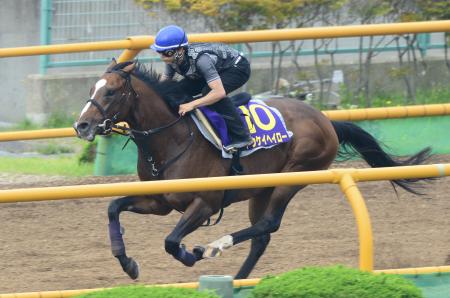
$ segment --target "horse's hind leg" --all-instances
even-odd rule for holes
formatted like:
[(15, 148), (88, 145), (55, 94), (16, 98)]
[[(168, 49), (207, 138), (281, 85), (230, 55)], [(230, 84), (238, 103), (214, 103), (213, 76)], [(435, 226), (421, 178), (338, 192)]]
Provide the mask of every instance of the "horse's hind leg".
[(260, 258), (264, 253), (269, 243), (271, 238), (270, 233), (265, 234), (251, 239), (251, 248), (248, 256), (244, 263), (241, 267), (238, 273), (236, 274), (235, 279), (244, 279), (248, 277), (253, 269)]
[(163, 215), (169, 213), (170, 209), (162, 205), (158, 204), (156, 200), (152, 200), (144, 196), (129, 196), (113, 200), (110, 204), (108, 209), (109, 225), (109, 232), (111, 243), (112, 254), (118, 259), (124, 271), (133, 279), (137, 279), (139, 275), (139, 269), (136, 261), (126, 255), (125, 245), (123, 239), (123, 229), (120, 224), (119, 216), (122, 211), (129, 211), (144, 214), (158, 214)]
[(201, 259), (201, 256), (187, 251), (183, 245), (181, 245), (181, 241), (185, 236), (194, 231), (204, 223), (213, 213), (212, 209), (200, 198), (196, 198), (188, 207), (172, 232), (165, 238), (165, 250), (175, 258), (185, 265), (190, 267), (194, 265), (196, 261)]
[[(270, 241), (270, 233), (265, 234), (251, 239), (251, 246), (249, 254), (235, 277), (237, 279), (243, 279), (248, 277), (250, 273), (253, 269), (260, 258), (264, 253)], [(257, 198), (253, 198), (249, 200), (249, 216), (251, 224), (253, 225), (261, 218), (265, 211), (267, 207), (268, 202), (273, 189), (270, 189), (263, 194), (263, 196), (258, 196)]]

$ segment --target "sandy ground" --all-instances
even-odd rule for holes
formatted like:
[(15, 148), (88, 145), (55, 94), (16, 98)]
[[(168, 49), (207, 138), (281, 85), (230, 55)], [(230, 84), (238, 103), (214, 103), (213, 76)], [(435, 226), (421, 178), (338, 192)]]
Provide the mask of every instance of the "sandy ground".
[[(78, 289), (116, 286), (135, 283), (128, 278), (110, 251), (107, 229), (107, 208), (110, 198), (4, 204), (0, 205), (1, 232), (0, 237), (0, 293)], [(450, 178), (443, 178), (427, 185), (427, 195), (420, 197), (399, 190), (397, 196), (388, 182), (358, 183), (370, 213), (374, 236), (375, 258), (375, 269), (399, 268), (450, 265)], [(359, 251), (356, 224), (351, 208), (337, 185), (313, 185), (298, 193), (289, 206), (279, 231), (273, 235), (271, 243), (252, 274), (252, 278), (279, 273), (302, 266), (340, 264), (357, 267)], [(236, 274), (248, 251), (248, 243), (238, 245), (228, 250), (219, 258), (198, 262), (194, 268), (187, 268), (167, 254), (164, 249), (164, 240), (181, 216), (175, 212), (165, 217), (127, 213), (122, 214), (122, 222), (126, 230), (125, 237), (128, 255), (134, 257), (141, 265), (140, 283), (170, 283), (196, 281), (201, 274)], [(198, 244), (206, 244), (220, 237), (248, 226), (247, 203), (243, 202), (227, 207), (221, 223), (213, 227), (200, 229), (187, 237), (184, 242), (189, 247)], [(92, 177), (80, 179), (0, 174), (0, 189), (47, 186), (135, 181), (135, 176), (109, 177)], [(442, 156), (430, 162), (450, 162), (450, 156)], [(362, 167), (361, 163), (351, 163), (344, 166)]]

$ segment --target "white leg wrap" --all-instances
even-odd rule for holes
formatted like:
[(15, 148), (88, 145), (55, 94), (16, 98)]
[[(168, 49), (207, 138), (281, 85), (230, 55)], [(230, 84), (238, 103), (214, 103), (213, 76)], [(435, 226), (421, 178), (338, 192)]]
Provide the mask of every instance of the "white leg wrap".
[(207, 246), (206, 250), (202, 257), (209, 258), (220, 256), (224, 249), (225, 249), (229, 248), (233, 246), (233, 238), (231, 235), (227, 235), (207, 245)]

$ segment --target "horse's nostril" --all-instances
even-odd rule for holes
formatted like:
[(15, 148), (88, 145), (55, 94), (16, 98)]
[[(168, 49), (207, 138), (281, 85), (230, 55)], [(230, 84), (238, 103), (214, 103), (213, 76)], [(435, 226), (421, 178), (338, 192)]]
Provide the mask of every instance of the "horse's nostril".
[(82, 123), (77, 123), (76, 126), (76, 130), (80, 132), (84, 132), (85, 131), (89, 128), (89, 124), (86, 122), (80, 122)]

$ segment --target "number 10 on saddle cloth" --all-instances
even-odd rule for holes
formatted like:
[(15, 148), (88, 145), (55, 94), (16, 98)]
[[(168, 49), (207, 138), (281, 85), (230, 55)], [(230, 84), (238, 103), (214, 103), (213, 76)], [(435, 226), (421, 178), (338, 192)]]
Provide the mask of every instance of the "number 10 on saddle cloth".
[[(257, 99), (251, 99), (246, 105), (242, 105), (238, 107), (240, 113), (245, 126), (247, 127), (254, 141), (252, 145), (242, 151), (241, 156), (246, 156), (260, 149), (267, 149), (290, 140), (293, 135), (287, 128), (281, 113), (276, 109), (267, 105), (265, 102)], [(223, 145), (227, 145), (230, 141), (229, 139), (225, 122), (221, 115), (207, 107), (201, 107), (200, 109), (213, 127)], [(194, 121), (204, 136), (219, 149), (221, 149), (207, 131), (200, 121), (194, 117)], [(231, 158), (232, 155), (222, 150), (222, 154), (224, 158)]]

